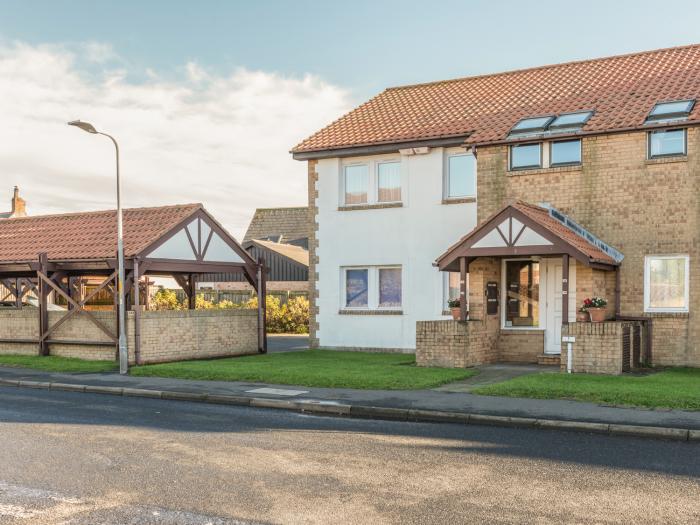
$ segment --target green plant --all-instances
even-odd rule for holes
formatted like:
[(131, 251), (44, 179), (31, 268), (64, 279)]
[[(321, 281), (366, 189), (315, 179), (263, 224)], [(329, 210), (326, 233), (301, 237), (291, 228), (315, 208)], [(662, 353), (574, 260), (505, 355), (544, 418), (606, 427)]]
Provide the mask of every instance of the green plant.
[(458, 298), (454, 298), (456, 299), (450, 299), (448, 302), (448, 306), (451, 308), (459, 308), (461, 305), (460, 299)]
[(160, 311), (165, 310), (178, 310), (182, 309), (182, 305), (180, 304), (174, 291), (161, 288), (161, 289), (156, 292), (151, 301), (151, 309)]
[(581, 309), (581, 311), (585, 311), (591, 308), (602, 308), (607, 305), (607, 301), (603, 298), (597, 296), (592, 298), (586, 298), (583, 302)]
[[(286, 304), (282, 304), (278, 297), (271, 296), (267, 296), (266, 301), (266, 321), (268, 333), (308, 333), (309, 313), (309, 300), (303, 297), (290, 298)], [(245, 303), (244, 307), (248, 308), (257, 309), (258, 305), (257, 297), (253, 297)]]

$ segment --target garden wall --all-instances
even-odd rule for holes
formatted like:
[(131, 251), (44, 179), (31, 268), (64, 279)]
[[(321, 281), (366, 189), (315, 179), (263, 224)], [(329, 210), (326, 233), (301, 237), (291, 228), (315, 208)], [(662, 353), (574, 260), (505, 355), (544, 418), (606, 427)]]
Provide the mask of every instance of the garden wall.
[(420, 321), (416, 323), (416, 361), (418, 366), (437, 367), (464, 368), (497, 361), (497, 355), (494, 350), (497, 334), (487, 328), (487, 324), (482, 321), (474, 320), (463, 322), (451, 320), (442, 320), (438, 321)]

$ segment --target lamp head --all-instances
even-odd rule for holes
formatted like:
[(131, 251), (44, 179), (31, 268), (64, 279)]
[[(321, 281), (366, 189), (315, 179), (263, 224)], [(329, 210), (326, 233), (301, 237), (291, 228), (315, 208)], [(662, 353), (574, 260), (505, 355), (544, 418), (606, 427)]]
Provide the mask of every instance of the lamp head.
[(99, 132), (94, 128), (94, 126), (87, 122), (83, 122), (79, 120), (75, 120), (67, 123), (68, 125), (75, 126), (89, 133), (96, 134)]

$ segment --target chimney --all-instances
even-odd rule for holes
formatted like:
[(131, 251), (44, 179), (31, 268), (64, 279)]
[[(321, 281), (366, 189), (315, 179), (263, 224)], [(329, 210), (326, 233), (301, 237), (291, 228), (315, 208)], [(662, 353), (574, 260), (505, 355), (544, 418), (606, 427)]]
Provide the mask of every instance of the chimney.
[(19, 187), (15, 186), (12, 200), (11, 217), (23, 217), (27, 216), (26, 209), (26, 201), (19, 196)]

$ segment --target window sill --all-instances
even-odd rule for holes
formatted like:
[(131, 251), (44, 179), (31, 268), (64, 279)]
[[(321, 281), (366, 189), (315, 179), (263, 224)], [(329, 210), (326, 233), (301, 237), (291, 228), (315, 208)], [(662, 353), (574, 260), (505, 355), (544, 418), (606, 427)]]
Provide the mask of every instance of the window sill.
[(662, 157), (654, 158), (645, 160), (645, 164), (648, 165), (662, 164), (682, 162), (687, 162), (689, 158), (685, 155), (672, 155), (674, 156)]
[(456, 204), (471, 203), (475, 203), (477, 199), (475, 198), (477, 197), (463, 197), (459, 198), (443, 198), (442, 203), (443, 205)]
[(403, 315), (403, 311), (398, 309), (357, 309), (341, 308), (338, 313), (341, 315), (357, 315), (372, 316), (379, 315), (377, 316), (388, 315)]
[(390, 203), (375, 203), (369, 204), (349, 205), (339, 206), (337, 211), (349, 211), (364, 210), (379, 209), (398, 208), (403, 207), (403, 202), (392, 202)]
[(582, 171), (582, 164), (573, 164), (571, 165), (557, 166), (545, 168), (522, 169), (506, 171), (508, 176), (513, 176), (534, 175), (556, 173), (571, 172)]

